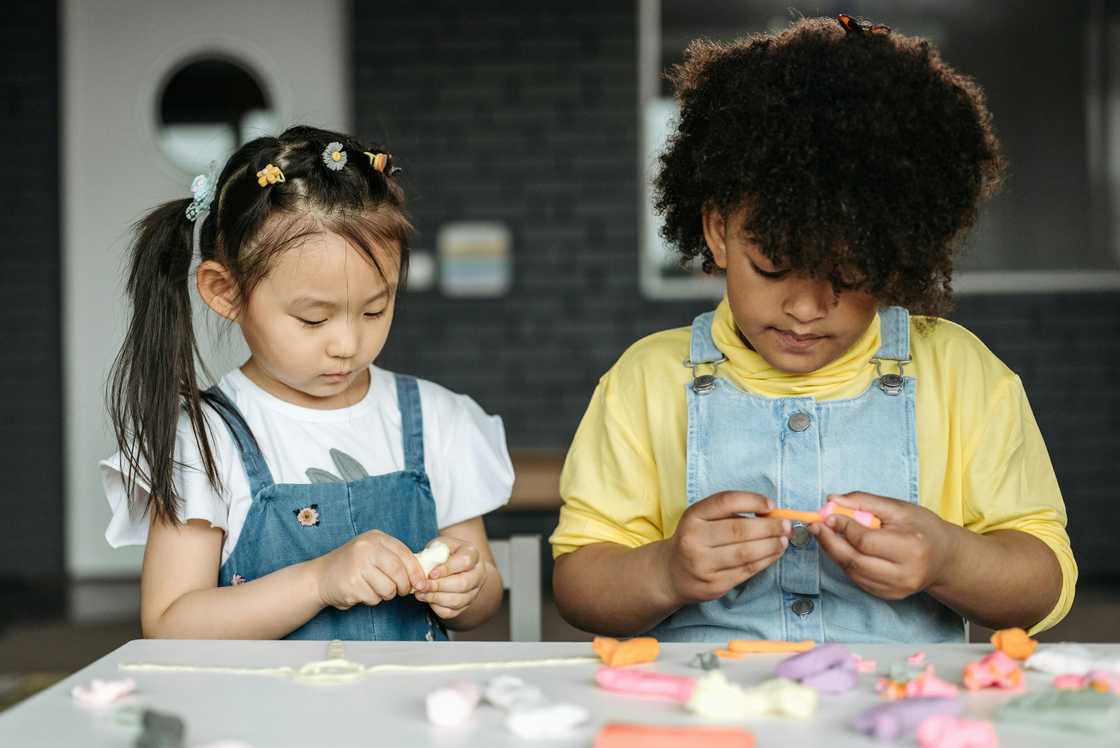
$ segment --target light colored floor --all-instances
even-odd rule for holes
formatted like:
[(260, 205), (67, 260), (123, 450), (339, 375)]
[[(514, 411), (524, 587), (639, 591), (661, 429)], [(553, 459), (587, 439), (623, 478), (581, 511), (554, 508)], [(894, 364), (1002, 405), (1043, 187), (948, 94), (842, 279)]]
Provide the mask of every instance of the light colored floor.
[[(137, 622), (130, 620), (80, 624), (61, 622), (37, 622), (18, 624), (0, 632), (0, 710), (92, 662), (126, 642), (141, 636)], [(1075, 606), (1065, 621), (1037, 638), (1045, 641), (1120, 642), (1120, 585), (1085, 585), (1079, 589)], [(590, 641), (591, 635), (572, 627), (561, 618), (552, 600), (546, 598), (542, 603), (542, 638), (546, 641)], [(501, 641), (509, 638), (508, 612), (504, 604), (501, 612), (489, 623), (471, 632), (455, 636), (459, 640)], [(973, 626), (972, 641), (985, 641), (990, 634), (989, 630)]]

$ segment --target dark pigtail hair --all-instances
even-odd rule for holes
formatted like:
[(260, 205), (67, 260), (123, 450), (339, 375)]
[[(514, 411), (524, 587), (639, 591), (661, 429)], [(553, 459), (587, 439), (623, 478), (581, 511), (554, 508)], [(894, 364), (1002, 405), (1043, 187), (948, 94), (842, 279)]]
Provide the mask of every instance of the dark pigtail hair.
[(147, 486), (150, 497), (148, 505), (156, 520), (171, 521), (177, 518), (179, 501), (173, 482), (177, 426), (181, 411), (186, 410), (199, 445), (208, 479), (217, 486), (219, 481), (204, 421), (196, 378), (197, 345), (192, 323), (189, 283), (192, 257), (192, 224), (184, 215), (190, 200), (176, 200), (161, 205), (136, 224), (126, 290), (131, 302), (130, 324), (112, 368), (107, 393), (116, 442), (121, 450), (128, 497), (134, 496), (137, 481)]
[[(398, 262), (397, 290), (404, 281), (408, 263), (408, 241), (413, 229), (405, 211), (405, 194), (393, 177), (371, 167), (365, 154), (375, 150), (341, 133), (299, 125), (273, 137), (258, 137), (233, 152), (213, 187), (214, 198), (199, 230), (199, 261), (216, 261), (229, 272), (239, 301), (246, 300), (269, 270), (273, 259), (308, 236), (327, 231), (342, 237), (386, 278), (384, 262)], [(148, 506), (157, 521), (178, 522), (180, 500), (173, 482), (177, 430), (182, 411), (187, 414), (209, 483), (220, 492), (220, 479), (202, 406), (213, 399), (198, 390), (196, 364), (206, 379), (191, 322), (192, 223), (186, 216), (189, 199), (165, 203), (136, 224), (127, 289), (132, 304), (129, 328), (111, 374), (106, 394), (130, 498), (138, 481), (148, 487)], [(343, 145), (351, 162), (337, 172), (324, 166), (323, 151), (333, 141)], [(256, 173), (270, 164), (284, 171), (285, 181), (260, 186)]]

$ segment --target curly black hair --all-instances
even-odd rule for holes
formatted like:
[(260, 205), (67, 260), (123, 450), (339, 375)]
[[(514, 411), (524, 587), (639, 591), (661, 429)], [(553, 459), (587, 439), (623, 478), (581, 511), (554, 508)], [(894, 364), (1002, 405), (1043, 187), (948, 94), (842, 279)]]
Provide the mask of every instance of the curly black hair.
[(778, 35), (754, 35), (726, 44), (697, 39), (688, 46), (684, 61), (670, 72), (680, 107), (679, 123), (662, 157), (655, 183), (656, 206), (666, 219), (661, 234), (678, 250), (683, 265), (701, 256), (705, 273), (716, 269), (702, 229), (703, 210), (717, 209), (726, 214), (746, 206), (745, 231), (758, 241), (763, 253), (776, 264), (815, 277), (830, 279), (837, 291), (855, 288), (872, 294), (882, 305), (902, 305), (917, 313), (944, 314), (950, 307), (953, 260), (968, 229), (976, 222), (978, 203), (997, 191), (1004, 164), (982, 91), (974, 81), (951, 68), (928, 41), (895, 33), (846, 32), (835, 19), (800, 19)]

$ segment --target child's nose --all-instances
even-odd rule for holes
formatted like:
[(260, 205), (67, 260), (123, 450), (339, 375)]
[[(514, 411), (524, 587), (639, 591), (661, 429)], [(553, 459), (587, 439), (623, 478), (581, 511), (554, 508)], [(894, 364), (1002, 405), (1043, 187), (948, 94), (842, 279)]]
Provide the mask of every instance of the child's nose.
[(350, 358), (355, 354), (358, 344), (358, 336), (356, 328), (348, 323), (336, 327), (327, 347), (327, 355), (336, 358)]
[(791, 279), (783, 311), (788, 315), (802, 323), (810, 323), (826, 316), (831, 308), (835, 305), (836, 295), (831, 283), (827, 280), (807, 278)]

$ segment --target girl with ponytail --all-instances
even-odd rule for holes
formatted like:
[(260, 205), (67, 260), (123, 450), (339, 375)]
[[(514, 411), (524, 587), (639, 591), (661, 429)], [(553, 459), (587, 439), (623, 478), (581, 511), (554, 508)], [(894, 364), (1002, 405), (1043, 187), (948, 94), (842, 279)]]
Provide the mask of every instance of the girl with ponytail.
[[(490, 618), (500, 603), (502, 587), (480, 516), (508, 501), (513, 475), (500, 418), (486, 415), (473, 400), (426, 381), (386, 371), (374, 365), (391, 327), (397, 296), (407, 274), (410, 227), (391, 155), (339, 133), (296, 126), (279, 135), (250, 141), (233, 154), (220, 173), (196, 177), (192, 198), (162, 204), (137, 224), (127, 282), (132, 316), (108, 384), (109, 407), (119, 451), (100, 465), (113, 516), (105, 536), (112, 545), (145, 544), (140, 617), (145, 637), (445, 640), (446, 628), (469, 629)], [(198, 371), (205, 375), (191, 323), (191, 284), (209, 309), (241, 330), (250, 352), (248, 361), (201, 390)], [(449, 554), (427, 573), (416, 554), (439, 541)]]

